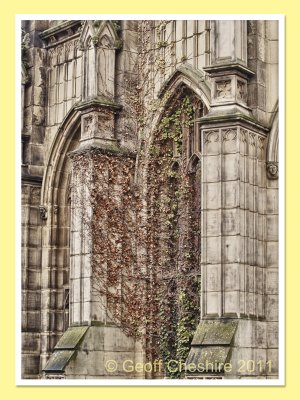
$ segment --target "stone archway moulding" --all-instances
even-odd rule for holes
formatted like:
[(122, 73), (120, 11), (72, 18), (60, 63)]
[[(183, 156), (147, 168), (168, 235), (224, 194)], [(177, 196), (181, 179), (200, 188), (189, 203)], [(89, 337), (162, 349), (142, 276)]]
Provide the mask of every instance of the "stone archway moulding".
[(278, 155), (279, 133), (279, 125), (278, 106), (277, 102), (271, 123), (271, 129), (269, 134), (268, 143), (267, 149), (266, 160), (267, 175), (269, 179), (278, 179)]

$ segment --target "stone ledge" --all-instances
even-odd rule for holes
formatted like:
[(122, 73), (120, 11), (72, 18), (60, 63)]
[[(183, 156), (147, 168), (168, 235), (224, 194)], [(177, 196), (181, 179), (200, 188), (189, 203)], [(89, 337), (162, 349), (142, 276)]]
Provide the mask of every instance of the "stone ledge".
[(88, 329), (88, 326), (79, 326), (77, 327), (69, 327), (60, 339), (54, 348), (54, 351), (43, 370), (46, 374), (49, 373), (63, 373), (66, 367), (72, 358), (75, 354), (77, 349)]
[(105, 144), (105, 143), (101, 144), (101, 148), (100, 146), (92, 145), (89, 144), (69, 153), (67, 155), (71, 158), (75, 156), (87, 153), (97, 153), (104, 154), (112, 156), (116, 156), (117, 155), (123, 157), (135, 158), (136, 157), (136, 153), (129, 150), (129, 149), (122, 147), (119, 146), (117, 142), (111, 142), (113, 143), (109, 143)]
[[(187, 368), (186, 377), (188, 379), (192, 379), (200, 377), (205, 378), (206, 375), (212, 373), (217, 375), (213, 379), (220, 378), (224, 373), (224, 365), (230, 361), (231, 347), (232, 342), (238, 325), (238, 321), (228, 320), (230, 321), (206, 321), (202, 320), (198, 326), (192, 342), (190, 351), (186, 361)], [(200, 369), (200, 365), (203, 366), (204, 370)]]
[(236, 73), (242, 76), (251, 77), (255, 76), (255, 72), (248, 68), (247, 66), (240, 63), (231, 63), (225, 62), (227, 63), (217, 63), (213, 65), (207, 67), (203, 67), (203, 70), (213, 76), (220, 74), (224, 77), (227, 73), (228, 74)]
[(217, 113), (208, 114), (205, 116), (195, 120), (197, 123), (201, 123), (201, 129), (207, 129), (205, 125), (207, 124), (209, 128), (216, 125), (223, 124), (230, 125), (234, 124), (243, 125), (249, 126), (250, 129), (254, 129), (261, 133), (265, 135), (269, 132), (269, 128), (263, 125), (252, 117), (246, 115), (240, 112), (228, 113), (219, 113), (215, 112)]

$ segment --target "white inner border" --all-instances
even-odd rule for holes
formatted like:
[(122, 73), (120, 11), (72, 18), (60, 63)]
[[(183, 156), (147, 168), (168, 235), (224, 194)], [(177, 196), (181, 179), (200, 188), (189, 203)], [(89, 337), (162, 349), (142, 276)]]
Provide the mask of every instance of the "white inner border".
[[(16, 344), (16, 386), (23, 386), (285, 386), (285, 380), (285, 16), (280, 14), (147, 14), (16, 14), (16, 32), (15, 53), (16, 57), (15, 74), (16, 91), (15, 116), (16, 130), (15, 134), (16, 178), (15, 187), (16, 199), (16, 207), (15, 211), (16, 221), (15, 230), (16, 234), (15, 251), (16, 264), (15, 268), (16, 276), (16, 306), (15, 315), (16, 330), (15, 334)], [(99, 379), (83, 380), (69, 379), (55, 380), (21, 379), (21, 271), (21, 142), (20, 138), (21, 124), (21, 20), (47, 20), (91, 20), (98, 19), (121, 20), (163, 20), (168, 19), (183, 20), (279, 20), (279, 136), (279, 178), (280, 182), (279, 189), (279, 362), (279, 379), (246, 379), (199, 380), (160, 379), (150, 380), (140, 379)]]

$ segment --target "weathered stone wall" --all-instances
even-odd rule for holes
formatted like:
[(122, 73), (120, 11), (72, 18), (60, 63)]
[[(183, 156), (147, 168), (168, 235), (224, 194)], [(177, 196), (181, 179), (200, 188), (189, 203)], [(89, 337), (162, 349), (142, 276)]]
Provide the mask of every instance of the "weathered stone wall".
[(41, 261), (42, 233), (40, 211), (41, 186), (44, 167), (44, 134), (46, 85), (45, 78), (46, 52), (42, 47), (42, 43), (39, 34), (48, 27), (47, 21), (23, 21), (22, 27), (24, 31), (22, 57), (22, 141), (22, 344), (23, 350), (22, 361), (22, 375), (27, 378), (34, 378), (39, 371), (40, 363), (41, 303)]
[(23, 248), (22, 253), (22, 346), (23, 350), (22, 361), (22, 372), (24, 377), (29, 378), (34, 377), (39, 371), (40, 358), (41, 304), (41, 294), (40, 290), (41, 274), (41, 232), (39, 206), (40, 194), (40, 187), (31, 185), (23, 185), (22, 190), (22, 244)]
[(81, 100), (82, 86), (82, 53), (79, 48), (79, 30), (81, 27), (80, 21), (69, 25), (65, 32), (56, 34), (55, 26), (51, 28), (55, 31), (47, 31), (46, 38), (44, 35), (44, 41), (46, 41), (47, 57), (47, 69), (46, 80), (47, 84), (46, 107), (45, 140), (46, 140), (45, 151), (45, 159), (47, 159), (53, 140), (59, 126), (71, 108), (77, 102)]
[[(96, 303), (91, 294), (80, 300), (85, 292), (75, 287), (82, 277), (70, 277), (70, 227), (72, 223), (71, 206), (71, 162), (68, 153), (94, 146), (111, 150), (118, 179), (125, 178), (122, 166), (117, 167), (118, 152), (130, 151), (135, 157), (130, 173), (131, 187), (141, 198), (136, 220), (137, 230), (129, 229), (127, 233), (136, 249), (135, 267), (144, 272), (151, 257), (145, 240), (151, 207), (151, 185), (155, 176), (151, 174), (151, 154), (161, 120), (172, 105), (172, 98), (180, 98), (180, 93), (187, 88), (202, 102), (205, 113), (196, 116), (192, 142), (190, 138), (183, 139), (192, 149), (184, 154), (185, 174), (201, 159), (201, 193), (197, 192), (201, 202), (201, 243), (197, 265), (202, 276), (201, 318), (215, 321), (228, 318), (238, 322), (232, 345), (232, 360), (245, 359), (275, 360), (272, 373), (260, 372), (251, 376), (275, 377), (277, 373), (278, 323), (278, 178), (278, 123), (276, 118), (278, 95), (278, 22), (271, 21), (130, 21), (102, 22), (98, 21), (24, 21), (23, 28), (28, 34), (22, 57), (23, 113), (22, 208), (22, 296), (23, 377), (30, 378), (39, 377), (57, 342), (69, 325), (69, 290), (71, 290), (72, 323), (90, 322), (98, 312), (89, 309), (87, 318), (82, 318), (84, 312), (74, 312), (76, 303)], [(115, 327), (93, 327), (104, 341), (98, 349), (91, 329), (78, 349), (78, 357), (69, 364), (67, 375), (74, 378), (86, 378), (106, 376), (99, 364), (109, 355), (118, 357), (122, 351), (141, 361), (145, 355), (140, 346)], [(119, 205), (121, 181), (110, 189), (114, 200)], [(107, 310), (102, 309), (96, 319), (105, 324)], [(76, 256), (73, 243), (71, 270), (75, 273)], [(80, 253), (80, 268), (89, 266)], [(73, 238), (79, 228), (76, 223), (71, 229)], [(86, 362), (78, 362), (86, 357), (86, 348), (91, 356)], [(119, 343), (115, 349), (111, 331)], [(84, 277), (86, 281), (92, 277), (92, 273)], [(163, 249), (163, 241), (157, 245)]]
[(247, 39), (248, 67), (256, 73), (251, 80), (248, 87), (249, 99), (248, 103), (252, 110), (253, 114), (258, 121), (269, 127), (274, 115), (276, 103), (278, 102), (278, 79), (274, 79), (278, 74), (278, 59), (279, 55), (278, 48), (278, 21), (248, 21), (247, 26), (248, 34)]

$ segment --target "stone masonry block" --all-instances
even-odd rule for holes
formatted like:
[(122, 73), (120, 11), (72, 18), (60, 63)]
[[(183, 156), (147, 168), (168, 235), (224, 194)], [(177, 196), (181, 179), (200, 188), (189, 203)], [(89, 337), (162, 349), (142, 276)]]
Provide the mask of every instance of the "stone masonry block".
[(264, 268), (256, 267), (255, 265), (254, 270), (254, 277), (255, 281), (254, 290), (255, 292), (260, 294), (264, 294)]
[(236, 179), (236, 181), (222, 182), (222, 191), (223, 189), (222, 196), (222, 203), (223, 207), (227, 208), (231, 208), (236, 207), (239, 205), (239, 183)]
[(248, 315), (253, 316), (255, 315), (255, 294), (251, 292), (247, 292), (246, 295), (246, 311)]
[(266, 253), (267, 251), (266, 258), (266, 266), (269, 267), (273, 267), (278, 268), (278, 242), (274, 241), (272, 242), (267, 242), (266, 245)]
[(224, 314), (227, 315), (234, 314), (238, 314), (239, 310), (239, 292), (237, 291), (225, 291), (224, 296)]
[(208, 210), (203, 212), (203, 235), (206, 236), (219, 236), (221, 233), (221, 210)]
[(234, 236), (223, 236), (223, 261), (226, 263), (234, 263), (239, 261), (239, 248), (240, 238), (238, 238)]
[(276, 268), (268, 268), (266, 271), (266, 275), (265, 288), (266, 294), (270, 294), (270, 295), (274, 294), (278, 294), (278, 269)]
[(226, 181), (231, 180), (235, 180), (239, 179), (239, 156), (236, 154), (228, 154), (223, 156), (223, 161), (224, 165), (223, 170), (223, 174), (222, 178)]
[(265, 242), (260, 240), (256, 240), (256, 263), (258, 267), (265, 267), (265, 258), (266, 250), (265, 252), (266, 247)]
[(221, 291), (221, 265), (219, 264), (217, 265), (205, 265), (204, 268), (204, 274), (206, 286), (205, 285), (205, 290), (209, 292), (212, 291)]
[(217, 155), (221, 153), (221, 148), (220, 133), (218, 129), (215, 129), (211, 130), (205, 130), (203, 133), (204, 142), (203, 149), (203, 154), (208, 155)]
[(278, 189), (272, 188), (273, 189), (269, 188), (271, 189), (266, 190), (266, 212), (269, 214), (278, 214)]
[(219, 183), (203, 183), (203, 208), (206, 209), (217, 209), (221, 207), (221, 195), (220, 197), (221, 184)]
[(221, 292), (207, 292), (203, 294), (205, 297), (206, 311), (205, 315), (209, 316), (210, 315), (220, 315), (221, 311)]
[(240, 280), (239, 282), (240, 277), (239, 270), (242, 267), (238, 264), (225, 264), (223, 265), (224, 275), (224, 289), (226, 292), (229, 291), (236, 291), (240, 289)]
[(270, 240), (278, 240), (278, 216), (276, 215), (267, 215), (266, 218), (266, 229), (267, 239)]
[(278, 323), (276, 322), (268, 322), (266, 323), (267, 327), (267, 347), (270, 348), (275, 348), (277, 349), (279, 344), (278, 339)]
[(279, 370), (279, 359), (278, 350), (276, 349), (267, 349), (267, 361), (268, 363), (266, 373), (269, 375), (277, 375)]
[(203, 182), (219, 182), (221, 178), (221, 160), (220, 156), (216, 155), (216, 156), (211, 155), (209, 156), (203, 156)]
[(238, 128), (230, 128), (228, 129), (222, 130), (222, 154), (224, 154), (237, 153), (238, 151), (237, 129)]
[(278, 311), (279, 313), (278, 306), (278, 295), (265, 295), (266, 313), (266, 319), (269, 321), (278, 321)]
[(221, 259), (221, 238), (219, 237), (210, 237), (206, 238), (203, 238), (203, 245), (207, 247), (203, 247), (201, 248), (205, 249), (203, 253), (203, 262), (205, 263), (212, 264), (219, 263)]

